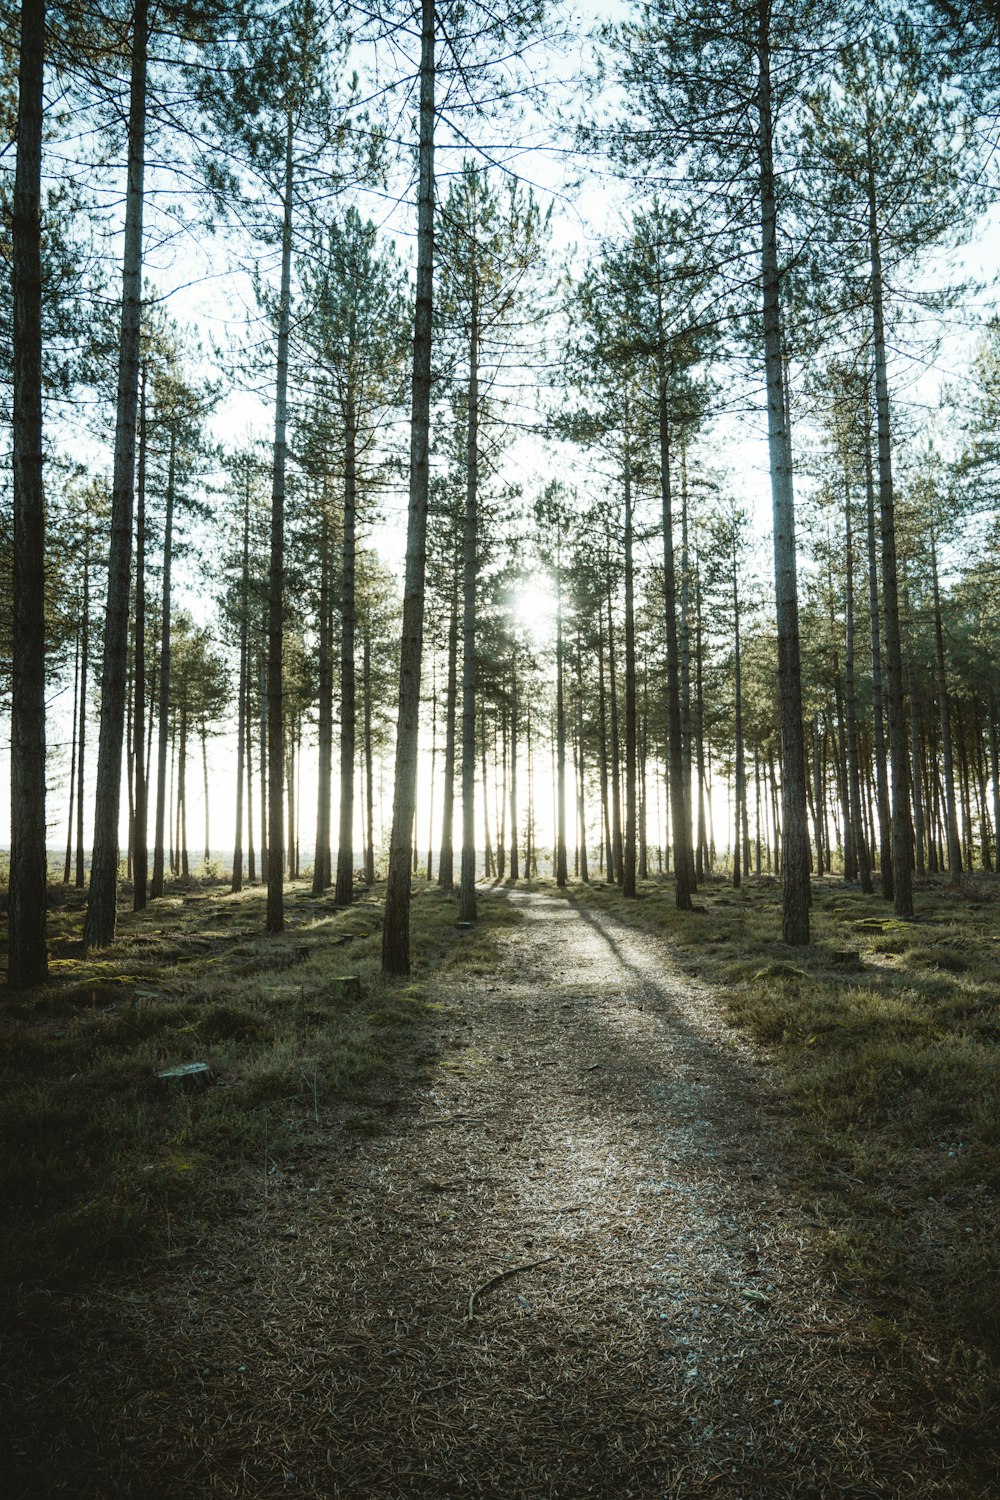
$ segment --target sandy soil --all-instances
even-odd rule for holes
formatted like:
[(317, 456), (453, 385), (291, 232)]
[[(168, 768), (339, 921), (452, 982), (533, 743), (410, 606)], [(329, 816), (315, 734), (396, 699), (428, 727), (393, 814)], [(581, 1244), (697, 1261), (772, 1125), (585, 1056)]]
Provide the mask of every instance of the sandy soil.
[(63, 1390), (76, 1471), (49, 1494), (164, 1497), (491, 1497), (712, 1497), (716, 1500), (953, 1495), (945, 1453), (878, 1363), (866, 1316), (822, 1271), (823, 1226), (789, 1184), (787, 1119), (769, 1067), (721, 1023), (709, 994), (676, 970), (662, 944), (570, 902), (524, 892), (511, 895), (525, 921), (503, 934), (495, 975), (435, 979), (433, 996), (444, 1005), (422, 1053), (360, 1120), (304, 1124), (301, 1147), (247, 1182), (243, 1212), (176, 1245), (167, 1269), (96, 1294), (89, 1309), (90, 1332)]

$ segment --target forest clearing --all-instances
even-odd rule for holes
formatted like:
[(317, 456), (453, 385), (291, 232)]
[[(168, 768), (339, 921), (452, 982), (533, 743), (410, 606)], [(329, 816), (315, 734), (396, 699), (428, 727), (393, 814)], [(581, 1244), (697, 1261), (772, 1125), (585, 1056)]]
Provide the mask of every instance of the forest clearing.
[[(652, 881), (631, 904), (609, 889), (541, 883), (483, 890), (478, 930), (457, 929), (455, 897), (418, 887), (414, 975), (387, 983), (377, 977), (378, 894), (344, 913), (295, 888), (288, 933), (264, 944), (252, 899), (205, 889), (177, 895), (170, 943), (147, 918), (126, 918), (118, 947), (100, 964), (78, 956), (80, 911), (67, 910), (57, 976), (34, 1007), (5, 1001), (3, 1200), (13, 1214), (5, 1250), (4, 1493), (14, 1496), (710, 1496), (985, 1496), (996, 1493), (998, 1086), (983, 1063), (996, 1039), (1000, 900), (987, 883), (941, 897), (935, 920), (918, 931), (882, 918), (840, 880), (815, 885), (816, 943), (792, 966), (773, 936), (776, 886), (709, 884), (694, 913), (675, 913), (670, 891)], [(195, 1060), (210, 1064), (212, 1085), (193, 1093), (157, 1081), (161, 1070)]]

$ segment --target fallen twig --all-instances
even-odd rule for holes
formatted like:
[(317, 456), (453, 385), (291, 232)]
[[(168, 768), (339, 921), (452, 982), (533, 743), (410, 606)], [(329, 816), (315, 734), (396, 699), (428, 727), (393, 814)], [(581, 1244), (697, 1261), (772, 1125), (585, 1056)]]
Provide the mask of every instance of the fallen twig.
[(467, 1308), (467, 1319), (471, 1320), (475, 1302), (491, 1290), (515, 1276), (535, 1269), (543, 1265), (555, 1261), (556, 1257), (548, 1256), (534, 1262), (512, 1268), (495, 1276), (474, 1290), (469, 1296)]

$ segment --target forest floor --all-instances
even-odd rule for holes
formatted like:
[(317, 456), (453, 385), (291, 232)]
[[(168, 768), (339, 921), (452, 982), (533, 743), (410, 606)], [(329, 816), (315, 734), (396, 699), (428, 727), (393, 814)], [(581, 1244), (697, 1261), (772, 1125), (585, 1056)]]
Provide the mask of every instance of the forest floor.
[[(44, 1191), (3, 1187), (21, 1206), (7, 1270), (4, 1495), (393, 1499), (582, 1500), (584, 1496), (734, 1500), (1000, 1496), (996, 1359), (997, 902), (992, 883), (934, 896), (934, 918), (908, 930), (839, 881), (817, 885), (814, 949), (792, 953), (774, 940), (777, 888), (708, 886), (694, 915), (671, 917), (671, 886), (651, 881), (634, 904), (603, 888), (486, 890), (478, 930), (457, 932), (447, 897), (422, 888), (413, 912), (417, 958), (411, 982), (385, 987), (375, 978), (376, 903), (339, 913), (297, 891), (289, 933), (267, 946), (251, 934), (261, 898), (175, 897), (188, 928), (168, 948), (154, 917), (129, 919), (103, 970), (87, 970), (66, 917), (64, 974), (43, 1005), (6, 1002), (8, 1064), (23, 1090), (5, 1116)], [(179, 1097), (129, 1077), (195, 1054), (212, 1065), (215, 1087)], [(86, 1117), (108, 1095), (132, 1123), (104, 1159)], [(68, 1188), (90, 1170), (89, 1197)]]

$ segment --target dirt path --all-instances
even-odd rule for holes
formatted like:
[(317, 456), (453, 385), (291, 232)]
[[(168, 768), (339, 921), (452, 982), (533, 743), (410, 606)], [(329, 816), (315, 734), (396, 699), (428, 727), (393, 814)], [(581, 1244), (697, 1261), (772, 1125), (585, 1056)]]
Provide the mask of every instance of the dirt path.
[(713, 1497), (718, 1500), (951, 1494), (931, 1434), (912, 1430), (867, 1347), (863, 1315), (819, 1271), (819, 1228), (783, 1186), (780, 1104), (760, 1084), (761, 1072), (657, 942), (566, 901), (520, 893), (524, 922), (505, 935), (495, 975), (436, 981), (440, 1050), (404, 1099), (368, 1134), (328, 1133), (270, 1174), (267, 1202), (248, 1201), (245, 1220), (178, 1250), (169, 1287), (135, 1286), (108, 1314), (107, 1337), (88, 1352), (96, 1381), (113, 1366), (119, 1386), (113, 1460), (103, 1434), (104, 1495), (182, 1496), (443, 1497)]

